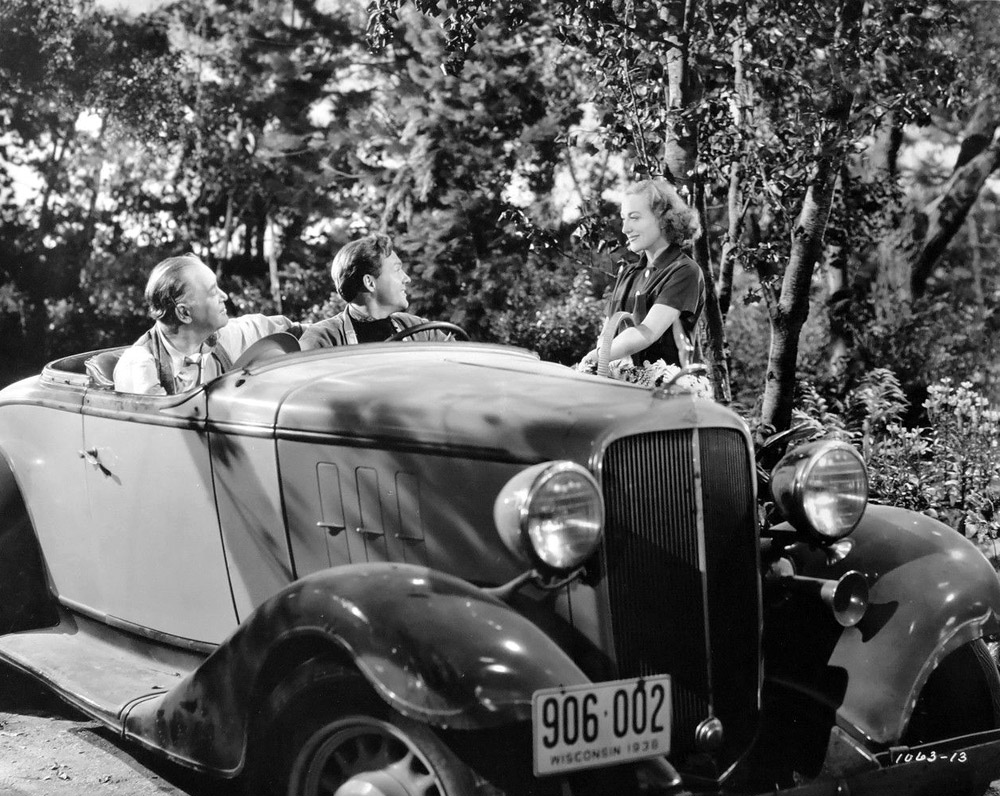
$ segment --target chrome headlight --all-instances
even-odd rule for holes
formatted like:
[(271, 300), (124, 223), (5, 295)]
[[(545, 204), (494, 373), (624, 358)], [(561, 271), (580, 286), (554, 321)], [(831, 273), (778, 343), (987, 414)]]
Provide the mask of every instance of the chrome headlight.
[(604, 522), (604, 507), (598, 484), (586, 469), (571, 461), (555, 461), (532, 466), (515, 475), (503, 488), (495, 501), (494, 517), (497, 528), (507, 547), (521, 559), (532, 566), (539, 564), (555, 570), (569, 571), (583, 563), (597, 548), (602, 538)]
[(822, 543), (830, 543), (851, 533), (863, 515), (868, 499), (868, 480), (864, 463), (859, 453), (851, 446), (837, 441), (826, 440), (807, 444), (795, 449), (782, 458), (771, 473), (772, 495), (780, 511), (796, 529), (809, 534)]

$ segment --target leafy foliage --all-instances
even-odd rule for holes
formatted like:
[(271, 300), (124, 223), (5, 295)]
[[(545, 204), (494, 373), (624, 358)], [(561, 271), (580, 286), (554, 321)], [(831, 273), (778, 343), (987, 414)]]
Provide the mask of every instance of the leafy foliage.
[[(497, 36), (465, 70), (461, 81), (441, 71), (438, 65), (445, 56), (439, 32), (418, 17), (409, 15), (391, 45), (392, 58), (407, 65), (394, 80), (394, 105), (385, 104), (387, 125), (398, 134), (382, 146), (382, 159), (400, 165), (384, 175), (385, 206), (381, 223), (400, 231), (396, 244), (419, 279), (412, 292), (417, 310), (432, 317), (449, 317), (483, 339), (494, 339), (496, 326), (491, 319), (513, 307), (520, 313), (538, 309), (533, 271), (539, 266), (557, 281), (566, 284), (576, 266), (569, 262), (539, 260), (531, 239), (522, 234), (510, 212), (511, 183), (520, 185), (518, 202), (527, 200), (536, 219), (551, 219), (554, 214), (548, 199), (554, 188), (561, 132), (580, 120), (579, 97), (570, 88), (560, 87), (551, 68), (521, 36)], [(557, 221), (551, 234), (567, 248), (572, 246), (566, 229)]]
[(565, 292), (554, 295), (546, 302), (534, 302), (525, 307), (511, 307), (497, 314), (493, 323), (494, 334), (497, 338), (535, 351), (544, 359), (571, 366), (581, 359), (581, 353), (593, 348), (599, 334), (605, 305), (589, 274), (582, 272), (575, 276)]
[(1000, 478), (1000, 411), (990, 408), (988, 401), (965, 382), (956, 385), (951, 379), (945, 378), (929, 387), (925, 404), (929, 426), (908, 429), (898, 424), (890, 424), (873, 448), (870, 463), (874, 493), (898, 505), (922, 511), (941, 520), (982, 543), (1000, 537)]
[(939, 519), (984, 546), (987, 555), (997, 556), (992, 547), (1000, 532), (1000, 412), (968, 382), (957, 383), (947, 376), (930, 385), (923, 405), (927, 425), (906, 426), (902, 421), (910, 405), (896, 376), (888, 369), (873, 369), (847, 394), (844, 402), (829, 403), (810, 383), (800, 385), (799, 411), (805, 421), (814, 424), (817, 434), (847, 439), (862, 451), (869, 471), (871, 500), (919, 511)]
[[(614, 191), (631, 174), (667, 171), (701, 181), (712, 261), (727, 241), (746, 270), (738, 286), (744, 297), (771, 301), (778, 296), (798, 213), (817, 160), (832, 147), (847, 147), (849, 166), (826, 236), (860, 274), (912, 202), (927, 203), (948, 168), (899, 176), (870, 167), (876, 144), (892, 124), (938, 122), (943, 128), (995, 81), (988, 26), (963, 24), (976, 16), (963, 4), (893, 0), (824, 4), (770, 0), (712, 3), (544, 0), (536, 3), (471, 0), (316, 3), (311, 0), (180, 0), (143, 17), (119, 17), (77, 0), (9, 0), (0, 10), (0, 113), (5, 131), (0, 139), (0, 317), (6, 354), (48, 336), (46, 355), (129, 341), (147, 322), (139, 296), (145, 274), (160, 257), (193, 248), (216, 268), (238, 311), (267, 310), (313, 319), (340, 307), (329, 294), (328, 262), (345, 240), (370, 229), (391, 233), (413, 277), (412, 310), (465, 325), (480, 339), (526, 344), (552, 360), (575, 362), (594, 342), (609, 278), (621, 253)], [(985, 272), (978, 296), (970, 294), (969, 244), (932, 277), (935, 294), (908, 314), (879, 294), (861, 306), (849, 290), (837, 299), (850, 321), (853, 368), (836, 378), (825, 375), (830, 324), (822, 272), (807, 285), (813, 303), (799, 342), (798, 366), (832, 407), (872, 368), (893, 367), (911, 403), (904, 421), (918, 423), (927, 383), (945, 374), (990, 389), (996, 374), (996, 279), (989, 264), (996, 230), (983, 222)], [(771, 317), (736, 299), (728, 318), (738, 405), (751, 412), (768, 377)], [(727, 184), (734, 164), (739, 166), (747, 233), (728, 242)], [(850, 122), (833, 138), (830, 118), (850, 91)], [(671, 81), (680, 56), (688, 67), (678, 96)], [(668, 153), (679, 145), (695, 157), (679, 165)], [(913, 144), (931, 139), (910, 127)]]

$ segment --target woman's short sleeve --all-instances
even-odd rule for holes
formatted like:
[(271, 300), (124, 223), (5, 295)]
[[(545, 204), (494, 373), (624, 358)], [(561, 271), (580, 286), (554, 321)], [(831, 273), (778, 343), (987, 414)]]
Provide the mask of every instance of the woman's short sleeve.
[(678, 259), (660, 287), (655, 298), (652, 303), (670, 306), (680, 311), (682, 315), (694, 315), (699, 313), (703, 302), (704, 282), (700, 267), (692, 260), (686, 257)]

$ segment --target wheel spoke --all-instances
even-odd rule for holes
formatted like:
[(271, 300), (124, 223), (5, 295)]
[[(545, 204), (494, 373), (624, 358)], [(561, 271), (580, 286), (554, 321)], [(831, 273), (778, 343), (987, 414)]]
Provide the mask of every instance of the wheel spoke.
[[(310, 662), (298, 670), (286, 689), (276, 690), (267, 708), (275, 743), (281, 745), (281, 754), (263, 755), (254, 773), (281, 783), (282, 789), (300, 796), (334, 796), (338, 794), (387, 793), (411, 796), (463, 796), (473, 790), (473, 776), (432, 729), (392, 711), (365, 690), (369, 687), (360, 674), (345, 671), (332, 664)], [(268, 763), (278, 763), (273, 772), (263, 766)]]
[(352, 762), (345, 754), (343, 746), (338, 746), (332, 750), (330, 755), (342, 774), (346, 776), (353, 766)]
[(365, 760), (366, 766), (370, 770), (387, 768), (394, 760), (390, 746), (390, 739), (383, 734), (375, 732), (365, 735), (366, 745), (366, 756)]
[(401, 760), (408, 760), (412, 755), (409, 749), (397, 739), (377, 729), (359, 728), (355, 733), (346, 733), (339, 743), (335, 744), (328, 752), (330, 760), (327, 766), (334, 764), (346, 778), (361, 772), (387, 769)]
[(405, 756), (393, 763), (387, 770), (397, 779), (412, 787), (413, 792), (425, 796), (433, 796), (440, 793), (438, 780), (434, 773), (428, 770), (421, 759), (414, 754), (412, 750), (407, 749)]

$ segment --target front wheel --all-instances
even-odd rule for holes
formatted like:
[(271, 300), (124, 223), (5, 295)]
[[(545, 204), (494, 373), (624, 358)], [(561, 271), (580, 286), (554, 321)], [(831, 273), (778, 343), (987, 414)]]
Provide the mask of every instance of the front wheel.
[(978, 639), (960, 647), (945, 657), (931, 675), (921, 693), (906, 731), (900, 742), (907, 746), (918, 745), (1000, 727), (1000, 675), (985, 643)]
[[(1000, 728), (1000, 677), (996, 664), (984, 642), (978, 639), (960, 647), (945, 657), (931, 675), (921, 693), (906, 731), (899, 742), (905, 746), (915, 746), (993, 729)], [(966, 783), (956, 783), (955, 789), (946, 792), (956, 795), (986, 793), (987, 787), (971, 787)]]
[(373, 693), (368, 682), (358, 673), (325, 661), (308, 661), (269, 697), (258, 731), (246, 777), (247, 792), (256, 796), (465, 796), (475, 792), (473, 774), (437, 736), (431, 728), (396, 713)]

